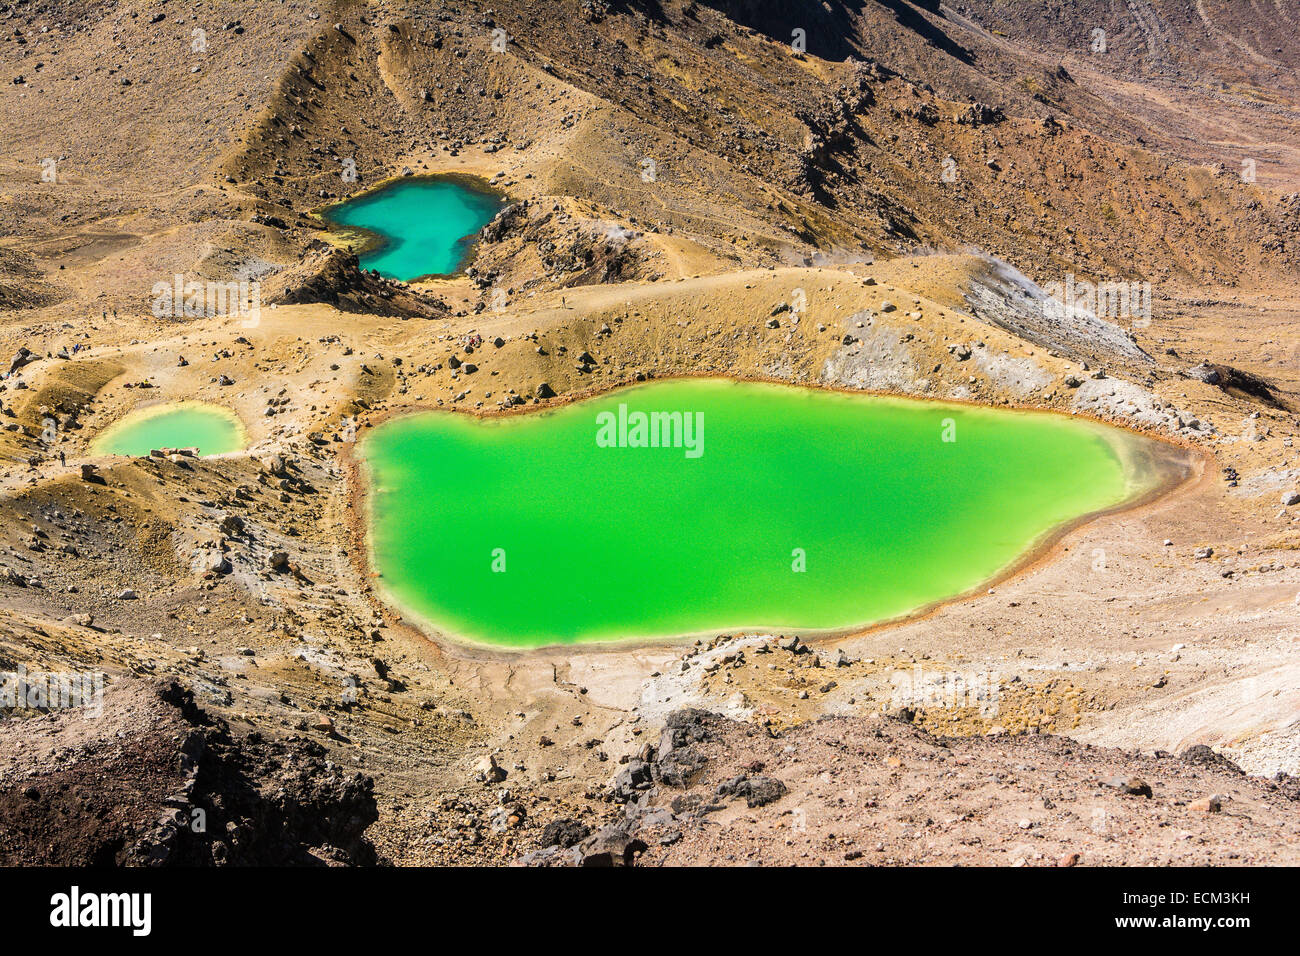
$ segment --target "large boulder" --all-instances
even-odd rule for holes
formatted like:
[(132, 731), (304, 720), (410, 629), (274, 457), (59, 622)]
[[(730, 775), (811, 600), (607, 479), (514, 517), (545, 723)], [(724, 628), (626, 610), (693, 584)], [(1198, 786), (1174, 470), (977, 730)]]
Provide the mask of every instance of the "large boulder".
[(616, 802), (625, 803), (633, 799), (642, 792), (650, 789), (653, 785), (653, 776), (650, 764), (645, 761), (633, 758), (615, 777), (611, 786), (613, 797)]
[(617, 824), (612, 824), (597, 831), (577, 845), (574, 852), (575, 862), (582, 866), (631, 866), (635, 864), (636, 857), (647, 849), (647, 844), (633, 836), (623, 827)]
[(591, 834), (591, 828), (573, 818), (560, 818), (547, 824), (542, 833), (540, 840), (542, 847), (558, 846), (567, 849), (579, 844)]

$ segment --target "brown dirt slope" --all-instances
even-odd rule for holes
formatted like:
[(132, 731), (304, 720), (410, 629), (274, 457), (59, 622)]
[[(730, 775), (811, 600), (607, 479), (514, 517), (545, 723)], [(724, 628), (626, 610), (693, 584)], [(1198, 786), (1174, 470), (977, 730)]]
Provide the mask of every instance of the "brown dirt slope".
[(1274, 782), (1251, 778), (1207, 748), (1143, 757), (1048, 735), (1004, 739), (935, 737), (897, 717), (828, 718), (777, 732), (693, 709), (670, 714), (659, 742), (626, 765), (613, 787), (624, 812), (570, 848), (576, 824), (552, 826), (541, 839), (551, 845), (522, 858), (529, 864), (754, 865), (1209, 865), (1293, 864), (1298, 860), (1296, 802), (1300, 797), (1300, 781), (1284, 775)]
[(192, 695), (173, 682), (144, 682), (123, 677), (104, 692), (102, 713), (52, 713), (0, 722), (0, 739), (10, 759), (0, 775), (0, 811), (6, 823), (0, 842), (0, 865), (245, 865), (362, 864), (375, 861), (374, 852), (362, 833), (376, 816), (371, 779), (343, 773), (325, 760), (323, 748), (310, 741), (267, 743), (258, 734), (235, 740), (223, 722), (214, 720), (194, 705)]

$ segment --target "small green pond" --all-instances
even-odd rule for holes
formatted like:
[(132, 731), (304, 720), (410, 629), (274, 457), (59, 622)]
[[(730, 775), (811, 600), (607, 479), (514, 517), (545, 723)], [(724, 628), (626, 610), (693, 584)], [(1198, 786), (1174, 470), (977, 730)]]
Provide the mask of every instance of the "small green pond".
[(979, 587), (1011, 566), (1062, 524), (1122, 503), (1166, 480), (1154, 443), (1119, 430), (1067, 417), (758, 384), (696, 379), (651, 383), (549, 411), (487, 419), (446, 412), (423, 412), (390, 420), (369, 434), (360, 448), (368, 467), (372, 558), (387, 598), (437, 631), (472, 641), (514, 648), (621, 639), (648, 639), (759, 626), (784, 631), (830, 630), (894, 618)]
[(407, 281), (424, 277), (452, 274), (460, 270), (481, 228), (489, 222), (504, 205), (502, 197), (474, 184), (466, 177), (416, 177), (400, 180), (347, 201), (324, 212), (328, 222), (362, 232), (359, 256), (361, 267), (377, 270), (382, 276)]
[(243, 425), (234, 413), (223, 407), (196, 402), (183, 402), (142, 409), (131, 413), (109, 427), (92, 442), (92, 451), (97, 454), (147, 456), (153, 449), (197, 447), (200, 455), (213, 455), (239, 451), (247, 445)]

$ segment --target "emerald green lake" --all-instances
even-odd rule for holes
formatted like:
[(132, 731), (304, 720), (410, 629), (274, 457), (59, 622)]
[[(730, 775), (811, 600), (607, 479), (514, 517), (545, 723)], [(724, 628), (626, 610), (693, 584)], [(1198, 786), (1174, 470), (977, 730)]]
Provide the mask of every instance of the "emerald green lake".
[(427, 276), (457, 273), (469, 253), (479, 230), (504, 206), (498, 195), (466, 186), (461, 180), (445, 178), (417, 178), (402, 180), (347, 201), (327, 211), (326, 216), (332, 223), (362, 231), (366, 238), (358, 257), (363, 268), (377, 270), (382, 276), (407, 281)]
[[(372, 557), (388, 599), (438, 631), (472, 641), (516, 648), (763, 627), (784, 631), (829, 630), (894, 618), (986, 583), (1064, 522), (1122, 503), (1162, 481), (1140, 450), (1155, 443), (1094, 423), (1057, 416), (716, 380), (681, 380), (638, 386), (551, 411), (486, 419), (446, 412), (422, 412), (391, 420), (371, 432), (360, 447), (369, 472)], [(683, 412), (679, 427), (640, 428), (638, 412)], [(638, 447), (654, 433), (662, 447)]]
[(233, 413), (222, 407), (197, 403), (186, 402), (172, 405), (157, 406), (131, 413), (105, 430), (91, 445), (96, 454), (147, 456), (152, 449), (197, 447), (201, 455), (221, 454), (241, 450), (246, 443), (242, 425)]

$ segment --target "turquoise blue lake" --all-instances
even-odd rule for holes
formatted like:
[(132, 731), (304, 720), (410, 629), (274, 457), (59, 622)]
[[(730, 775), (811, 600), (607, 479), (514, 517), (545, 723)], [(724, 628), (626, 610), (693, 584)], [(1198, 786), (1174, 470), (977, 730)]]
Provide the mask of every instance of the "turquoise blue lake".
[(377, 270), (381, 276), (405, 281), (457, 273), (462, 268), (482, 227), (488, 223), (505, 204), (501, 196), (470, 185), (463, 178), (429, 177), (402, 180), (344, 202), (324, 213), (331, 223), (363, 232), (365, 240), (358, 254), (362, 268)]

